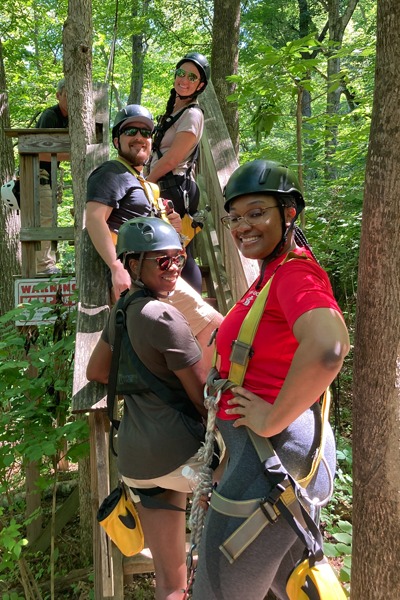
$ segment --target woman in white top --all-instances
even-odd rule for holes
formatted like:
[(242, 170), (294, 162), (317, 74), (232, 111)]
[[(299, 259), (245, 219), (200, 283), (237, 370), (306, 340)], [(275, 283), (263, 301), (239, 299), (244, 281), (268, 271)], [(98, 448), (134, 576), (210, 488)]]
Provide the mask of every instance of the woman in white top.
[[(194, 52), (186, 55), (177, 63), (176, 67), (174, 85), (166, 107), (166, 111), (159, 121), (154, 138), (153, 149), (148, 180), (159, 185), (162, 198), (172, 200), (176, 212), (180, 214), (182, 219), (187, 215), (193, 216), (197, 210), (199, 201), (199, 191), (193, 177), (192, 166), (197, 154), (196, 150), (202, 134), (204, 121), (203, 113), (197, 102), (197, 97), (205, 88), (210, 77), (210, 66), (205, 56)], [(187, 254), (187, 262), (181, 276), (197, 291), (201, 294), (202, 280), (200, 271), (192, 255), (191, 241), (186, 248)]]

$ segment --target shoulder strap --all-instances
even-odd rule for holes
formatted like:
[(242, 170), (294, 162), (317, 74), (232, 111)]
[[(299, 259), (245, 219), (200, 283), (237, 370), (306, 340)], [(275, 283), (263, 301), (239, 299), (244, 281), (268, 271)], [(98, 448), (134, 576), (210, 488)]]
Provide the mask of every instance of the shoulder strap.
[[(114, 418), (114, 408), (117, 385), (117, 381), (123, 325), (116, 319), (114, 345), (108, 383), (107, 400), (107, 413), (111, 424), (110, 435), (110, 449), (116, 457), (116, 453), (113, 446), (113, 429), (118, 430), (120, 421)], [(145, 296), (145, 293), (141, 289), (139, 291), (129, 296), (128, 297), (127, 292), (123, 293), (117, 303), (116, 308), (116, 316), (120, 311), (124, 311), (126, 307), (135, 299), (141, 296)]]
[[(159, 147), (163, 138), (165, 134), (169, 129), (183, 114), (187, 110), (191, 108), (197, 108), (204, 114), (203, 109), (197, 104), (190, 104), (186, 106), (173, 117), (168, 117), (161, 126), (156, 126), (155, 129), (156, 133), (153, 144), (153, 151), (156, 151), (159, 160), (163, 155), (161, 152)], [(188, 168), (189, 176), (193, 166), (197, 160), (199, 149), (199, 145), (197, 145), (195, 149), (194, 155), (191, 164)]]
[(110, 433), (110, 447), (112, 452), (116, 455), (112, 442), (112, 429), (118, 430), (120, 422), (113, 417), (114, 409), (115, 395), (117, 387), (117, 379), (121, 346), (122, 342), (135, 370), (151, 391), (170, 407), (180, 412), (185, 425), (194, 436), (203, 440), (203, 425), (199, 430), (186, 419), (188, 418), (198, 423), (202, 424), (202, 417), (184, 390), (172, 390), (149, 370), (139, 358), (133, 348), (130, 340), (126, 325), (126, 311), (129, 304), (139, 297), (145, 297), (146, 293), (142, 290), (140, 290), (128, 296), (125, 293), (118, 301), (116, 308), (116, 319), (114, 347), (109, 378), (107, 400), (107, 408), (108, 416), (112, 426)]
[[(266, 305), (273, 278), (279, 268), (286, 263), (296, 259), (311, 260), (304, 254), (299, 255), (293, 252), (289, 252), (285, 258), (272, 275), (255, 300), (253, 305), (247, 314), (242, 324), (237, 338), (232, 345), (232, 350), (230, 358), (231, 363), (228, 380), (240, 386), (243, 384), (249, 361), (254, 351), (252, 345), (263, 313)], [(321, 439), (319, 448), (314, 457), (311, 469), (308, 475), (297, 482), (305, 488), (314, 476), (316, 472), (324, 452), (331, 397), (329, 390), (328, 388), (324, 394), (322, 405)], [(265, 442), (274, 452), (270, 443), (266, 438), (262, 438)]]
[(118, 156), (118, 158), (114, 161), (120, 163), (124, 165), (139, 182), (143, 188), (147, 199), (148, 200), (153, 213), (155, 213), (155, 216), (159, 216), (165, 221), (169, 224), (169, 221), (166, 214), (166, 210), (160, 198), (160, 191), (158, 185), (151, 182), (146, 181), (144, 177), (139, 173), (125, 160)]
[(230, 357), (231, 364), (228, 379), (237, 385), (241, 386), (244, 380), (249, 360), (254, 352), (252, 346), (261, 318), (265, 308), (273, 278), (279, 267), (292, 260), (297, 259), (309, 260), (305, 254), (299, 255), (293, 252), (289, 252), (283, 261), (275, 270), (273, 274), (254, 301), (253, 305), (247, 314), (242, 324), (237, 338), (232, 345), (232, 351)]

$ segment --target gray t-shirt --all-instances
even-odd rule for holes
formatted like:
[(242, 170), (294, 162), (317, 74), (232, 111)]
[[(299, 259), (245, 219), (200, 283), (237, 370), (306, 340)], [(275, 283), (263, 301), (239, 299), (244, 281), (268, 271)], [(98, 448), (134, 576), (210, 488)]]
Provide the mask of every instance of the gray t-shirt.
[[(124, 395), (124, 415), (118, 431), (118, 470), (124, 476), (136, 479), (150, 479), (168, 474), (184, 463), (195, 454), (200, 445), (199, 440), (190, 433), (183, 421), (180, 413), (166, 404), (151, 391), (139, 394)], [(127, 329), (133, 348), (144, 365), (171, 389), (182, 390), (180, 381), (173, 371), (183, 369), (198, 362), (202, 356), (201, 348), (192, 333), (186, 320), (178, 310), (157, 300), (142, 297), (134, 300), (127, 308)], [(115, 338), (115, 307), (113, 308), (101, 338), (112, 346)], [(133, 285), (130, 291), (134, 292), (139, 289)]]
[[(204, 117), (202, 111), (198, 108), (193, 107), (186, 110), (182, 115), (166, 132), (160, 144), (160, 150), (163, 155), (170, 149), (175, 139), (176, 134), (182, 132), (187, 132), (192, 133), (195, 137), (191, 148), (189, 152), (172, 172), (176, 175), (184, 175), (192, 160), (195, 149), (200, 141), (202, 134), (204, 122)], [(159, 159), (157, 153), (153, 152), (151, 157), (150, 172), (155, 166)], [(171, 114), (172, 117), (183, 109), (180, 109)]]

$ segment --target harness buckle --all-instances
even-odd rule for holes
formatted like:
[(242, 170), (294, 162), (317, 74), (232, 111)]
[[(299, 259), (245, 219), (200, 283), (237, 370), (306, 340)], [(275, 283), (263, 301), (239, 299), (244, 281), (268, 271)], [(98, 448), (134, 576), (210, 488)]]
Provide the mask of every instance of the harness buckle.
[(217, 329), (214, 329), (209, 340), (207, 344), (207, 347), (210, 347), (213, 343), (216, 338), (218, 331), (219, 328), (215, 328)]
[(234, 340), (231, 345), (232, 350), (229, 358), (230, 362), (238, 364), (245, 367), (254, 354), (254, 348), (248, 344), (242, 342), (238, 340)]
[(270, 524), (273, 524), (277, 522), (278, 516), (273, 508), (273, 507), (266, 498), (262, 498), (259, 504), (260, 508)]

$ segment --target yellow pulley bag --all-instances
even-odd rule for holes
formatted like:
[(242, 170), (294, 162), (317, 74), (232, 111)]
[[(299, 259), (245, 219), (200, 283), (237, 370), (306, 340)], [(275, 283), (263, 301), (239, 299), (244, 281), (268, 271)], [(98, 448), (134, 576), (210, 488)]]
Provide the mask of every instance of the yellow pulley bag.
[(144, 546), (144, 538), (143, 533), (138, 515), (132, 501), (127, 496), (124, 486), (121, 483), (109, 496), (105, 498), (100, 507), (97, 514), (97, 520), (122, 553), (126, 556), (132, 556), (142, 551)]
[(287, 583), (286, 592), (290, 600), (346, 600), (346, 596), (333, 570), (324, 556), (319, 562), (315, 562), (308, 557), (295, 567), (290, 576)]

